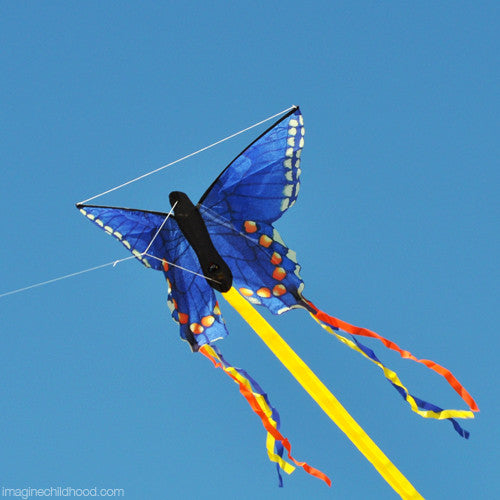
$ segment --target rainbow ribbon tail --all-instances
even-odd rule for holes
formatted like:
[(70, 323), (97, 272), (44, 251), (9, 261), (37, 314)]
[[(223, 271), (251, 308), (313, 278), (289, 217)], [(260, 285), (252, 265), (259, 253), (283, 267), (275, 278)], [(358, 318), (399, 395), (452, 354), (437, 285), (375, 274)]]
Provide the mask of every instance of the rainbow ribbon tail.
[(200, 347), (199, 352), (209, 359), (216, 368), (221, 368), (239, 387), (240, 392), (245, 398), (254, 412), (259, 416), (267, 433), (266, 446), (269, 459), (276, 464), (279, 486), (283, 487), (283, 481), (280, 470), (290, 475), (295, 470), (295, 466), (283, 459), (283, 452), (286, 448), (289, 460), (301, 467), (308, 473), (324, 481), (331, 487), (331, 480), (322, 472), (304, 462), (297, 461), (291, 454), (291, 446), (287, 438), (283, 436), (279, 430), (280, 426), (280, 419), (278, 411), (271, 405), (267, 395), (260, 386), (245, 370), (232, 366), (222, 355), (219, 349), (213, 345), (206, 344)]
[[(418, 359), (408, 351), (402, 349), (395, 343), (370, 330), (352, 325), (342, 320), (331, 316), (317, 308), (313, 303), (302, 297), (312, 317), (327, 331), (333, 335), (344, 344), (361, 354), (382, 369), (384, 375), (392, 385), (408, 403), (414, 412), (425, 418), (432, 418), (440, 420), (449, 420), (458, 434), (468, 440), (469, 432), (461, 427), (456, 419), (474, 418), (473, 412), (478, 412), (479, 408), (473, 398), (448, 369), (430, 360)], [(452, 388), (456, 391), (467, 405), (470, 410), (459, 410), (443, 409), (433, 404), (413, 396), (403, 384), (396, 373), (383, 365), (373, 351), (358, 340), (356, 336), (368, 337), (378, 339), (386, 347), (399, 353), (402, 358), (409, 359), (422, 364), (444, 377)], [(343, 332), (351, 335), (351, 340), (338, 333)]]

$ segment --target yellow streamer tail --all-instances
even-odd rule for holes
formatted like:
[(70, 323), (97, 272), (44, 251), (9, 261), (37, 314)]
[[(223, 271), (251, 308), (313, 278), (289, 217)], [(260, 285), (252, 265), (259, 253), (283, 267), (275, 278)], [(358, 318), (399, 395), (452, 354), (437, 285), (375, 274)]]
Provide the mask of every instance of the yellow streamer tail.
[(393, 489), (404, 499), (416, 499), (423, 498), (408, 480), (371, 439), (329, 390), (304, 362), (260, 314), (256, 311), (254, 307), (239, 294), (233, 286), (229, 291), (223, 294), (224, 298), (232, 305), (308, 393), (372, 464)]

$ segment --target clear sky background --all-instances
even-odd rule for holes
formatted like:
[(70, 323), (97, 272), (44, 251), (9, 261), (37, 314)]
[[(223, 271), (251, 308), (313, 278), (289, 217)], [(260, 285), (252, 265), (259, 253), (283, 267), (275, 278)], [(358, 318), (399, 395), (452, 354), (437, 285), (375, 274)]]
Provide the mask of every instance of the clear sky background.
[[(165, 164), (294, 104), (301, 105), (307, 131), (300, 201), (276, 224), (288, 245), (297, 252), (306, 286), (304, 295), (331, 314), (389, 337), (418, 356), (448, 366), (476, 399), (482, 412), (463, 426), (472, 432), (469, 442), (459, 437), (448, 423), (422, 419), (412, 412), (375, 366), (328, 335), (301, 310), (279, 317), (266, 316), (426, 498), (498, 498), (498, 308), (499, 2), (291, 2), (1, 2), (0, 7), (0, 208), (2, 215), (0, 293), (128, 256), (123, 248), (79, 215), (74, 203)], [(275, 469), (265, 454), (265, 431), (230, 379), (182, 342), (167, 309), (165, 278), (132, 261), (0, 299), (0, 486), (19, 488), (55, 486), (125, 488), (126, 498), (224, 498), (351, 499), (396, 497), (385, 482), (228, 306), (221, 304), (231, 336), (218, 345), (228, 359), (257, 378), (281, 413), (283, 433), (290, 439), (295, 456), (325, 471), (333, 480), (332, 489), (298, 469), (278, 490)], [(168, 192), (182, 189), (196, 200), (227, 163), (266, 126), (101, 199), (99, 203), (168, 211)], [(461, 400), (440, 376), (373, 343), (369, 344), (418, 396), (445, 407), (464, 408)]]

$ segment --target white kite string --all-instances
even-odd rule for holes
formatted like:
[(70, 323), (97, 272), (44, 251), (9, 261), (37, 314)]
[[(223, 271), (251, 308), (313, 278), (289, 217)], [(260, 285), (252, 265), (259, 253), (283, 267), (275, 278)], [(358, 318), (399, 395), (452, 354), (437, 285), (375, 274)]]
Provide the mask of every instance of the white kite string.
[(143, 255), (147, 253), (152, 245), (154, 241), (160, 232), (170, 216), (171, 216), (178, 202), (176, 201), (158, 229), (144, 252), (142, 252)]
[(169, 218), (172, 214), (178, 202), (176, 201), (158, 229), (144, 252), (141, 253), (141, 256), (147, 256), (163, 263), (166, 263), (172, 266), (195, 275), (202, 277), (208, 280), (215, 281), (213, 282), (219, 283), (217, 280), (183, 267), (174, 263), (166, 261), (166, 260), (150, 254), (148, 252), (154, 241)]
[(151, 171), (103, 192), (78, 203), (77, 205), (84, 204), (97, 198), (119, 189), (139, 180), (156, 173), (164, 169), (198, 154), (237, 136), (274, 118), (291, 110), (296, 108), (296, 106), (292, 106), (265, 119), (227, 137), (202, 148), (194, 152)]
[[(99, 269), (112, 265), (114, 267), (119, 263), (135, 258), (137, 257), (133, 255), (128, 257), (110, 262), (97, 266), (80, 271), (72, 273), (59, 277), (35, 284), (11, 291), (1, 294), (0, 293), (0, 298), (25, 291), (34, 288), (38, 287), (75, 276)], [(162, 262), (166, 262), (171, 265), (180, 269), (216, 282), (217, 281), (196, 272), (170, 262), (169, 262), (147, 253), (154, 241), (169, 218), (172, 214), (177, 203), (177, 201), (167, 215), (151, 240), (145, 251), (141, 253), (141, 256), (147, 255), (149, 257)]]
[[(0, 298), (18, 293), (59, 281), (62, 280), (79, 275), (106, 267), (111, 266), (115, 267), (119, 263), (137, 258), (134, 256), (130, 256), (125, 258), (103, 264), (90, 268), (62, 276), (42, 282), (38, 283), (14, 290), (0, 294)], [(182, 270), (204, 278), (218, 283), (218, 281), (191, 270), (170, 262), (164, 260), (150, 254), (143, 254), (140, 255), (146, 255), (151, 258), (161, 261), (165, 261), (170, 265), (178, 268)]]
[(112, 265), (114, 266), (121, 262), (135, 258), (135, 256), (130, 256), (128, 257), (110, 262), (87, 269), (76, 272), (45, 281), (11, 291), (1, 294), (0, 293), (0, 298), (10, 295), (25, 291), (30, 289), (38, 287), (62, 280), (85, 273), (92, 271)]
[(192, 274), (206, 279), (212, 281), (216, 283), (220, 283), (220, 282), (214, 279), (197, 272), (181, 266), (157, 257), (147, 253), (145, 254), (141, 254), (147, 256), (151, 258), (162, 262), (166, 262), (167, 264), (180, 269), (184, 271), (188, 272)]
[[(77, 204), (83, 204), (135, 182), (200, 153), (239, 135), (268, 121), (297, 107), (292, 106), (265, 119), (207, 146), (176, 160), (154, 170), (94, 196), (83, 201)], [(24, 287), (0, 294), (0, 298), (22, 292), (79, 275), (106, 267), (112, 265), (114, 267), (119, 263), (135, 258), (135, 256), (124, 258), (83, 270)], [(172, 208), (153, 238), (145, 251), (142, 255), (146, 254), (155, 239), (158, 235), (169, 216), (171, 215), (173, 208)], [(202, 276), (213, 281), (217, 281), (202, 275), (193, 271), (174, 264), (169, 262), (170, 265), (199, 276)], [(148, 257), (157, 258), (147, 253)]]

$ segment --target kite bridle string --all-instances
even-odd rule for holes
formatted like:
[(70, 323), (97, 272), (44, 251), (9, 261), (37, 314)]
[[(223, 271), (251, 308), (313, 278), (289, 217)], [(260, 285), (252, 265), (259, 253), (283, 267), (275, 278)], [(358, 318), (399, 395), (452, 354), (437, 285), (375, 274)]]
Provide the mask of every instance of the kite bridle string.
[(143, 255), (147, 254), (154, 241), (160, 232), (170, 216), (174, 213), (175, 206), (176, 206), (178, 202), (176, 201), (169, 212), (168, 213), (160, 226), (151, 240), (147, 247), (142, 254)]
[(245, 132), (262, 124), (295, 108), (297, 106), (292, 106), (252, 125), (200, 149), (194, 152), (184, 156), (167, 164), (153, 170), (105, 191), (78, 203), (79, 204), (84, 204), (97, 198), (126, 186), (147, 177), (182, 161), (194, 156), (215, 146), (220, 144)]
[(237, 233), (242, 237), (250, 241), (255, 244), (258, 244), (258, 240), (257, 240), (237, 229), (231, 221), (227, 218), (216, 212), (210, 208), (204, 205), (200, 204), (198, 206), (204, 209), (204, 212), (208, 214), (213, 222), (232, 230)]
[(145, 255), (153, 259), (158, 261), (167, 263), (170, 266), (172, 266), (192, 274), (206, 279), (212, 281), (216, 283), (220, 283), (220, 282), (214, 279), (192, 270), (181, 266), (177, 264), (170, 262), (150, 254), (145, 253), (147, 254), (142, 254), (140, 255)]
[[(18, 293), (59, 281), (79, 275), (106, 267), (113, 266), (113, 267), (122, 262), (138, 258), (133, 255), (128, 257), (116, 260), (103, 264), (79, 271), (58, 277), (49, 280), (24, 287), (0, 294), (0, 298)], [(167, 262), (169, 266), (176, 267), (184, 271), (218, 283), (218, 281), (192, 270), (183, 267), (150, 254), (145, 252), (141, 253), (141, 257), (145, 255), (151, 258), (163, 262)], [(151, 241), (148, 247), (149, 248), (159, 232), (159, 230)], [(165, 224), (167, 217), (164, 222)]]
[(173, 213), (178, 201), (176, 201), (158, 229), (148, 245), (145, 251), (141, 253), (141, 256), (147, 256), (158, 261), (166, 263), (182, 270), (201, 277), (214, 282), (219, 283), (220, 282), (212, 278), (206, 276), (195, 271), (185, 268), (181, 266), (165, 260), (148, 253), (148, 252), (154, 241), (157, 237), (161, 231), (165, 224), (169, 218)]
[[(38, 283), (0, 294), (0, 298), (26, 291), (30, 289), (35, 288), (59, 281), (106, 267), (112, 266), (114, 267), (118, 264), (136, 258), (134, 255), (89, 268), (58, 277)], [(171, 266), (176, 267), (184, 271), (204, 278), (211, 281), (218, 282), (214, 279), (192, 270), (183, 267), (176, 264), (157, 257), (148, 253), (149, 250), (170, 216), (171, 216), (177, 202), (176, 202), (163, 221), (161, 225), (151, 240), (146, 249), (141, 255), (163, 262), (167, 262)], [(219, 219), (219, 223), (236, 230), (229, 220), (226, 219), (218, 214), (216, 214)], [(255, 241), (243, 233), (239, 233), (252, 241)], [(203, 207), (208, 212), (213, 212), (206, 207)], [(220, 222), (221, 218), (224, 222)]]
[[(209, 149), (241, 134), (291, 110), (296, 108), (296, 106), (292, 106), (269, 117), (213, 143), (185, 156), (160, 167), (121, 184), (89, 198), (78, 203), (79, 204), (84, 204), (149, 176)], [(0, 298), (59, 281), (82, 274), (110, 266), (114, 267), (119, 263), (136, 258), (135, 256), (130, 256), (125, 258), (116, 260), (86, 269), (61, 276), (48, 280), (13, 290), (0, 294)], [(172, 213), (174, 206), (171, 210), (154, 236), (146, 249), (141, 255), (147, 255), (148, 257), (162, 261), (165, 260), (147, 253), (169, 217)], [(187, 272), (203, 277), (212, 281), (216, 281), (199, 273), (172, 263), (168, 261), (168, 264), (181, 269)]]

